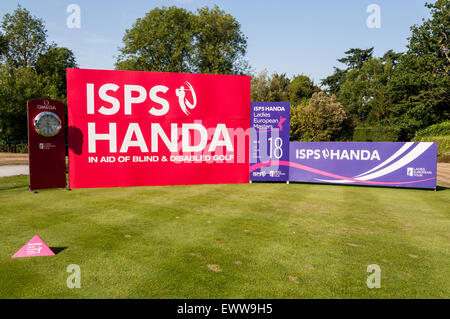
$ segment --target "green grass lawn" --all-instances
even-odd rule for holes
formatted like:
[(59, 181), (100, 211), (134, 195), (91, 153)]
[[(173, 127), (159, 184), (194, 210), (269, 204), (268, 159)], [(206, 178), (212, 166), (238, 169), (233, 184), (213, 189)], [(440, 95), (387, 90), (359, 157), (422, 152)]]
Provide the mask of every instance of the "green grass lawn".
[[(0, 178), (0, 298), (450, 298), (450, 189), (435, 191), (303, 184), (261, 184), (183, 186), (41, 191), (37, 194), (26, 191), (29, 177)], [(67, 247), (55, 256), (11, 259), (12, 255), (37, 233), (51, 247)], [(81, 266), (81, 289), (70, 289), (66, 287), (67, 267), (70, 263)], [(382, 272), (380, 289), (367, 289), (368, 264), (379, 264)]]

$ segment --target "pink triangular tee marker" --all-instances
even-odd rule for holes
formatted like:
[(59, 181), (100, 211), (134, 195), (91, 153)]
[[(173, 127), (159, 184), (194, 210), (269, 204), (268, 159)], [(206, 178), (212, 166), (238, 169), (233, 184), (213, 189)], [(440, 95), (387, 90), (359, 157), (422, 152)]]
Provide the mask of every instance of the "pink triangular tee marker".
[(39, 236), (35, 235), (33, 238), (18, 251), (10, 258), (30, 257), (41, 256), (50, 256), (55, 255), (51, 249), (47, 246)]

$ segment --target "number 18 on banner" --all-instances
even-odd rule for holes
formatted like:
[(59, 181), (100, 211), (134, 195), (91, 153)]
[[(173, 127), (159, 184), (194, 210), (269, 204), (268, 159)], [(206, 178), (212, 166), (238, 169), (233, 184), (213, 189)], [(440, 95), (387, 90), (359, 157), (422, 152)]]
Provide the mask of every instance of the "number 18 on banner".
[(250, 181), (289, 181), (289, 166), (284, 166), (278, 164), (281, 162), (289, 162), (290, 126), (290, 103), (286, 102), (253, 102), (251, 105), (251, 127), (250, 150)]

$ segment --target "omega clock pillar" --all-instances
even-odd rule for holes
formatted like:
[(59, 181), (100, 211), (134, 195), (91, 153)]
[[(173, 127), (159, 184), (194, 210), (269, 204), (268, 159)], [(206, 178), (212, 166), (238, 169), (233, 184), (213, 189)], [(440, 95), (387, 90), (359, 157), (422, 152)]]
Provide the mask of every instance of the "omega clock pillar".
[(65, 145), (65, 105), (61, 102), (51, 99), (40, 98), (28, 101), (28, 142), (30, 177), (30, 190), (46, 189), (51, 188), (66, 188), (66, 182)]

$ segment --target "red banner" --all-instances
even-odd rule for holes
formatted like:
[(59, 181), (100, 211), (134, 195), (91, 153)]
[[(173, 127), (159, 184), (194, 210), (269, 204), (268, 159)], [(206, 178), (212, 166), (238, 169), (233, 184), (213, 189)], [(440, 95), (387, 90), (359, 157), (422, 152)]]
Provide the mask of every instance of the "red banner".
[(248, 183), (249, 166), (250, 90), (250, 77), (244, 76), (189, 74), (73, 69), (67, 69), (67, 78), (69, 131), (69, 179), (71, 188), (161, 185), (234, 183)]

